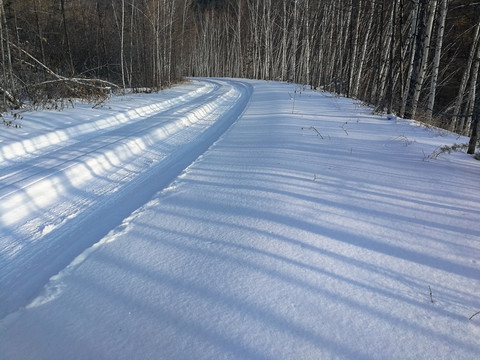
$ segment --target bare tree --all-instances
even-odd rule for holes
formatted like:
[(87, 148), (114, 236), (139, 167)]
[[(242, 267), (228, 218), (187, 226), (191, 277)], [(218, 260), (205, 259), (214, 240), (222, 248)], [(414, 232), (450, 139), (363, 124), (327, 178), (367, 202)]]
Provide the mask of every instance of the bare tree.
[[(0, 20), (1, 52), (3, 67), (3, 82), (1, 90), (3, 94), (3, 98), (4, 108), (6, 108), (7, 101), (12, 105), (16, 107), (20, 105), (20, 104), (17, 98), (14, 79), (12, 61), (8, 27), (3, 0), (0, 0), (0, 8), (1, 16)], [(5, 68), (5, 62), (7, 65), (7, 71)], [(5, 53), (5, 49), (6, 47), (6, 55)], [(5, 48), (4, 46), (5, 41)]]
[(442, 50), (445, 24), (447, 12), (448, 4), (448, 0), (441, 0), (440, 8), (440, 12), (437, 35), (434, 60), (433, 61), (433, 67), (430, 85), (429, 97), (428, 101), (427, 110), (427, 121), (431, 121), (432, 119), (436, 93), (438, 76), (440, 64), (440, 59)]
[[(474, 154), (478, 140), (479, 133), (480, 117), (480, 79), (477, 83), (476, 99), (474, 109), (472, 127), (471, 134), (467, 151), (468, 154)], [(480, 62), (480, 57), (477, 58), (477, 63)]]
[(471, 122), (475, 120), (473, 118), (476, 99), (476, 95), (478, 90), (477, 82), (479, 78), (480, 60), (480, 44), (477, 44), (477, 50), (471, 73), (470, 85), (467, 97), (468, 101), (466, 107), (466, 116), (461, 117), (464, 119), (470, 119), (470, 122), (465, 123), (465, 130), (467, 133), (470, 129)]
[(66, 48), (70, 63), (71, 74), (73, 75), (75, 73), (75, 69), (73, 61), (73, 57), (70, 43), (69, 34), (67, 28), (67, 23), (65, 11), (65, 0), (60, 0), (62, 18), (63, 22), (63, 28), (65, 39)]
[(426, 73), (427, 63), (430, 48), (430, 44), (433, 25), (436, 9), (437, 4), (437, 0), (431, 0), (429, 6), (426, 2), (426, 0), (422, 0), (424, 3), (424, 11), (427, 11), (428, 7), (428, 13), (426, 16), (427, 21), (423, 33), (423, 39), (421, 48), (419, 49), (421, 53), (417, 72), (414, 78), (414, 90), (412, 98), (412, 102), (410, 110), (408, 117), (414, 118), (416, 113), (420, 96)]
[(407, 105), (409, 100), (410, 88), (412, 81), (413, 74), (415, 62), (415, 58), (417, 57), (418, 51), (416, 51), (417, 47), (419, 27), (420, 7), (420, 0), (414, 0), (413, 5), (411, 12), (410, 18), (411, 20), (407, 52), (410, 54), (409, 59), (407, 66), (408, 70), (407, 72), (405, 88), (403, 89), (402, 104), (400, 112), (400, 116), (403, 117), (405, 114)]
[[(464, 126), (465, 120), (465, 116), (460, 113), (464, 101), (466, 88), (476, 54), (476, 50), (480, 41), (480, 16), (475, 27), (475, 31), (473, 37), (473, 39), (465, 69), (463, 73), (458, 92), (455, 102), (453, 113), (454, 113), (449, 129), (452, 131), (458, 130), (462, 131)], [(457, 126), (459, 117), (461, 120), (459, 126)]]

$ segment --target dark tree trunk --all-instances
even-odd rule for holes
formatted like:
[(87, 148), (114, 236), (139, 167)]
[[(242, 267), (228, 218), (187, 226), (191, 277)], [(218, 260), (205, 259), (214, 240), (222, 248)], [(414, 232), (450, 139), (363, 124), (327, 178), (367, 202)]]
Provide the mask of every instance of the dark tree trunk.
[[(476, 146), (478, 139), (478, 130), (480, 119), (480, 79), (478, 80), (477, 81), (477, 86), (475, 106), (474, 108), (471, 135), (467, 152), (469, 154), (474, 154), (475, 152)], [(477, 59), (477, 61), (480, 61), (480, 59)]]

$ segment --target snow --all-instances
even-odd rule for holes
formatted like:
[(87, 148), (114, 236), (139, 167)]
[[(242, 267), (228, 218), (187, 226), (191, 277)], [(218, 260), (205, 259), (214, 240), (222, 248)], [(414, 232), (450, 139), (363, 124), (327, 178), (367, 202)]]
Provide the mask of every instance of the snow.
[(45, 111), (24, 114), (20, 129), (4, 128), (0, 137), (0, 359), (337, 359), (476, 359), (480, 351), (480, 315), (468, 319), (480, 309), (480, 163), (462, 152), (429, 157), (439, 146), (467, 142), (466, 138), (389, 115), (373, 115), (371, 110), (356, 101), (284, 83), (231, 79), (197, 79), (157, 94), (114, 97), (101, 107), (78, 104), (61, 112)]

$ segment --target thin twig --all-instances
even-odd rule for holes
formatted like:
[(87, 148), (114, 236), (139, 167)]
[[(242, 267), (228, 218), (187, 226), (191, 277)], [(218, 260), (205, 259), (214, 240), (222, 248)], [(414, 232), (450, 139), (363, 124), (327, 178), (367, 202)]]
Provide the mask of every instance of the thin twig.
[(431, 303), (434, 303), (432, 290), (429, 284), (428, 288), (429, 286), (430, 295)]
[(470, 320), (475, 316), (479, 314), (480, 314), (480, 311), (477, 312), (470, 317), (469, 320)]
[(313, 126), (312, 126), (308, 128), (316, 132), (318, 136), (320, 136), (322, 140), (323, 138), (323, 137), (317, 129)]

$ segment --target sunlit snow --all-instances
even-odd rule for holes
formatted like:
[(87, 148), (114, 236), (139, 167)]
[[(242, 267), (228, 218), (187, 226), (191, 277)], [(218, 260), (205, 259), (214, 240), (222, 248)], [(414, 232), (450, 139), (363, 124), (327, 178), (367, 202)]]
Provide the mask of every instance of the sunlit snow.
[(467, 138), (396, 117), (372, 113), (371, 109), (356, 101), (286, 83), (223, 79), (197, 79), (157, 94), (117, 96), (97, 108), (82, 103), (61, 112), (43, 111), (22, 114), (21, 129), (3, 128), (0, 139), (0, 359), (477, 359), (480, 352), (480, 315), (472, 317), (480, 308), (480, 163), (464, 153), (433, 154), (440, 146), (468, 142)]

